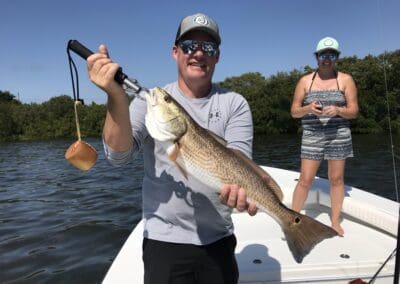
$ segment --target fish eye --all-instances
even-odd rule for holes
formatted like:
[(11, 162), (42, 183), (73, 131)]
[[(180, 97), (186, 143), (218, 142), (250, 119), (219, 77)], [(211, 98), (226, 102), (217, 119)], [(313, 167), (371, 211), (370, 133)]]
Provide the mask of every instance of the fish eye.
[(171, 99), (169, 96), (164, 96), (164, 101), (168, 103), (172, 100)]

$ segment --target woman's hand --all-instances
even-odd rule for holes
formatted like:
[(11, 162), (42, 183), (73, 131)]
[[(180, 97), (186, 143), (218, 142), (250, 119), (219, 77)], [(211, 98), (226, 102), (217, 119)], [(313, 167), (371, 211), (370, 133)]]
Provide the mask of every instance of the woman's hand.
[(321, 116), (323, 113), (323, 109), (324, 109), (322, 105), (319, 101), (314, 101), (308, 105), (310, 109), (309, 113), (311, 113), (317, 116)]
[(325, 116), (332, 117), (336, 116), (340, 114), (340, 110), (339, 107), (331, 105), (329, 106), (327, 106), (323, 108), (323, 115)]

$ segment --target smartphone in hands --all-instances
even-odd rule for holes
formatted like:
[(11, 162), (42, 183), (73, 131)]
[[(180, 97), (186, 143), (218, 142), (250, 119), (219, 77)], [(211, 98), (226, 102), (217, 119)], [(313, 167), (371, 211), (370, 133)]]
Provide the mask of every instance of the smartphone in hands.
[(323, 107), (323, 105), (321, 101), (317, 101), (316, 109), (317, 107), (317, 109), (322, 111)]

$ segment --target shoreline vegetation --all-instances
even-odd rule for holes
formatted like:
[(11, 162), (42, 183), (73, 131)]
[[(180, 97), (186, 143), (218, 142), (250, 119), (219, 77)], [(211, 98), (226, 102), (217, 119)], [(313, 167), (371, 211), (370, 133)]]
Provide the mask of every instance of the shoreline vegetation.
[[(375, 56), (369, 55), (363, 58), (357, 58), (356, 56), (339, 58), (337, 65), (340, 71), (351, 74), (357, 85), (359, 106), (360, 111), (357, 119), (351, 120), (352, 133), (362, 134), (383, 133), (389, 131), (389, 114), (392, 133), (400, 135), (400, 49)], [(293, 119), (290, 114), (290, 107), (294, 90), (297, 82), (302, 75), (315, 71), (309, 66), (305, 66), (303, 70), (295, 70), (288, 72), (279, 72), (267, 78), (256, 72), (246, 73), (236, 77), (230, 77), (217, 84), (225, 88), (242, 94), (249, 102), (253, 116), (255, 134), (276, 134), (297, 133), (301, 132), (300, 119)], [(0, 91), (0, 141), (16, 141), (45, 140), (65, 138), (76, 138), (76, 129), (74, 115), (74, 102), (72, 97), (65, 95), (56, 96), (45, 102), (40, 104), (35, 103), (25, 104), (16, 99), (15, 95), (7, 91)], [(106, 105), (93, 103), (89, 105), (78, 106), (78, 110), (81, 132), (83, 137), (101, 137), (106, 110)]]

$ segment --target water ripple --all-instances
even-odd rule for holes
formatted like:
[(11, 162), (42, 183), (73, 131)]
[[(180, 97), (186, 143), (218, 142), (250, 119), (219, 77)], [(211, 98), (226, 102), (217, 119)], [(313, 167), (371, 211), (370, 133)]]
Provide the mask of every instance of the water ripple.
[[(133, 228), (141, 218), (141, 186), (143, 171), (141, 158), (124, 168), (112, 168), (105, 159), (99, 139), (88, 141), (98, 150), (99, 158), (94, 168), (87, 172), (82, 172), (72, 167), (64, 158), (65, 151), (73, 141), (59, 141), (8, 143), (0, 144), (0, 271), (0, 280), (5, 283), (100, 283), (115, 256)], [(380, 136), (363, 136), (354, 138), (355, 158), (349, 160), (346, 170), (346, 182), (350, 184), (390, 198), (394, 199), (393, 182), (390, 156), (387, 151), (388, 143)], [(299, 171), (300, 137), (291, 135), (275, 137), (257, 137), (254, 146), (254, 157), (256, 163)], [(317, 174), (326, 178), (326, 167), (324, 163)]]

